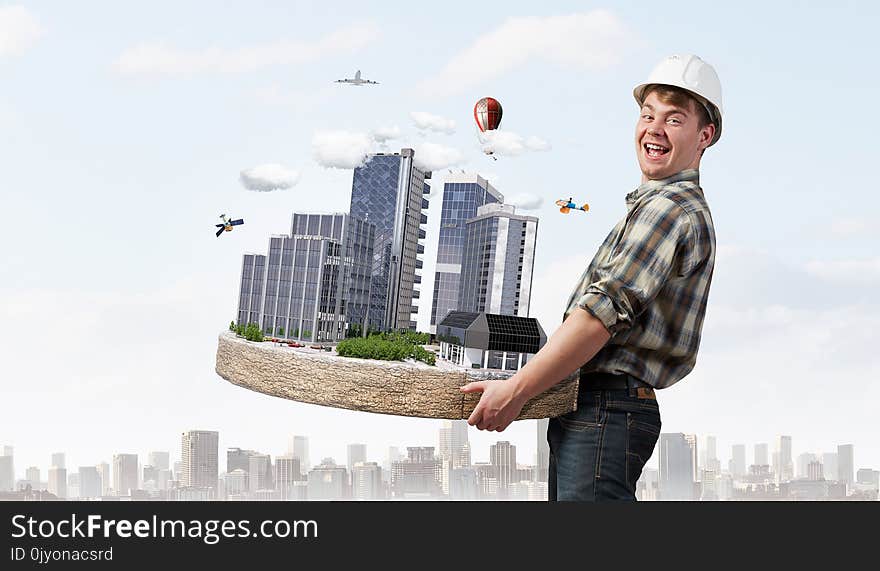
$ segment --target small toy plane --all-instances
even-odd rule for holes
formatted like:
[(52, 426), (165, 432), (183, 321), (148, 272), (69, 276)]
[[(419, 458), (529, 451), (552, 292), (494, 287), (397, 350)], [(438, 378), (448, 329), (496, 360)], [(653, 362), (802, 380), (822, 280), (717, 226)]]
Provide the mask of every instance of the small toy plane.
[(222, 224), (216, 224), (215, 226), (219, 228), (216, 233), (217, 238), (225, 231), (229, 232), (233, 230), (233, 226), (241, 225), (245, 224), (244, 223), (243, 219), (233, 220), (231, 218), (227, 218), (226, 214), (221, 214), (220, 219), (222, 220)]
[(567, 201), (561, 199), (556, 201), (555, 204), (560, 207), (560, 213), (569, 213), (571, 209), (581, 210), (586, 212), (589, 211), (589, 206), (586, 202), (581, 206), (579, 206), (573, 202), (571, 196)]

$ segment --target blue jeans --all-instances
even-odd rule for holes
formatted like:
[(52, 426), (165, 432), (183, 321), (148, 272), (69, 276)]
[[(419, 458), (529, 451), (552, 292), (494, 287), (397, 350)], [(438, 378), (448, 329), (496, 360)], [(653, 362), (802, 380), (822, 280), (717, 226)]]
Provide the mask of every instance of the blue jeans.
[(660, 414), (656, 399), (633, 394), (627, 389), (583, 390), (578, 396), (577, 410), (549, 420), (548, 431), (549, 450), (548, 499), (552, 501), (607, 501), (611, 500), (636, 501), (635, 488), (644, 466), (652, 454), (661, 430)]

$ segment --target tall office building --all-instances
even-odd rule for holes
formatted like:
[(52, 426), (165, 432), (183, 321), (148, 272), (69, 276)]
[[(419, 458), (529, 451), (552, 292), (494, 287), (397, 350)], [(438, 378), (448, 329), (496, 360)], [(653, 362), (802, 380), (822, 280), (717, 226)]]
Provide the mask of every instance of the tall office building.
[(824, 478), (828, 480), (837, 481), (838, 479), (838, 453), (822, 453), (822, 459)]
[(746, 449), (744, 444), (736, 444), (732, 446), (732, 455), (730, 472), (735, 476), (741, 476), (747, 474), (746, 453)]
[(660, 492), (662, 500), (687, 500), (694, 499), (694, 455), (686, 434), (680, 433), (663, 433), (660, 437), (660, 462), (659, 466), (660, 476)]
[(507, 498), (512, 484), (518, 480), (516, 477), (516, 447), (508, 441), (500, 441), (490, 446), (490, 462), (494, 468), (495, 475), (497, 479), (497, 493), (500, 498)]
[(66, 468), (65, 453), (61, 452), (51, 453), (51, 466), (55, 466), (61, 468)]
[(65, 468), (59, 467), (54, 465), (49, 468), (48, 475), (48, 484), (47, 488), (49, 492), (61, 499), (67, 498), (67, 472)]
[(115, 496), (127, 496), (131, 495), (132, 490), (138, 490), (138, 456), (135, 454), (114, 454), (112, 459), (113, 471), (113, 491)]
[(407, 447), (408, 458), (392, 463), (392, 469), (391, 484), (394, 497), (419, 497), (423, 498), (438, 497), (442, 495), (442, 461), (434, 456), (434, 447)]
[(354, 465), (360, 462), (361, 463), (366, 462), (366, 444), (359, 443), (347, 444), (347, 467), (349, 475), (351, 475)]
[(250, 491), (255, 492), (265, 490), (275, 489), (272, 472), (272, 465), (270, 456), (265, 454), (254, 454), (249, 457), (248, 482)]
[(227, 499), (232, 498), (236, 499), (245, 498), (249, 490), (248, 483), (248, 471), (238, 468), (231, 471), (226, 472), (224, 476), (225, 496)]
[(218, 479), (218, 449), (219, 433), (215, 431), (190, 430), (181, 434), (181, 454), (182, 468), (179, 480), (181, 488), (208, 488), (217, 489)]
[(261, 453), (251, 450), (244, 450), (237, 448), (228, 448), (227, 453), (226, 472), (229, 473), (237, 469), (241, 469), (247, 472), (250, 470), (250, 457)]
[(151, 465), (157, 469), (157, 471), (166, 470), (170, 469), (170, 456), (169, 452), (163, 451), (153, 451), (148, 454), (148, 464)]
[(760, 443), (754, 445), (754, 460), (753, 464), (757, 466), (769, 466), (768, 455), (768, 444), (764, 443)]
[(416, 270), (424, 267), (420, 256), (424, 251), (424, 245), (418, 241), (426, 237), (423, 225), (427, 224), (427, 215), (421, 212), (428, 208), (429, 185), (424, 181), (431, 178), (431, 173), (414, 166), (415, 151), (405, 148), (398, 153), (389, 154), (383, 153), (371, 154), (364, 165), (355, 169), (353, 176), (350, 215), (375, 225), (375, 233), (368, 328), (381, 330), (416, 329), (415, 313), (419, 307), (412, 304), (420, 295), (415, 285), (422, 280)]
[(536, 471), (535, 480), (541, 482), (548, 482), (549, 460), (549, 445), (547, 437), (549, 422), (549, 418), (545, 418), (537, 420), (536, 425), (537, 429), (536, 440), (537, 447), (536, 462)]
[(686, 434), (685, 438), (691, 451), (691, 464), (693, 468), (692, 476), (692, 480), (695, 481), (699, 480), (699, 471), (697, 462), (698, 460), (698, 455), (697, 434)]
[(837, 450), (837, 481), (851, 486), (854, 482), (854, 447), (851, 443), (844, 445), (838, 445)]
[(797, 456), (795, 464), (795, 477), (800, 478), (806, 478), (808, 475), (808, 467), (811, 462), (818, 462), (818, 459), (816, 455), (811, 453), (803, 453)]
[(711, 470), (716, 474), (720, 474), (720, 462), (717, 456), (716, 437), (712, 435), (706, 435), (705, 444), (701, 452), (701, 467), (707, 470)]
[(794, 478), (794, 469), (792, 457), (792, 437), (783, 435), (776, 438), (775, 447), (776, 448), (774, 456), (775, 460), (775, 464), (773, 468), (777, 483), (789, 481)]
[(370, 291), (375, 225), (343, 213), (329, 214), (310, 214), (294, 213), (292, 219), (290, 235), (270, 236), (268, 256), (247, 253), (243, 257), (239, 296), (238, 323), (259, 323), (264, 334), (310, 341), (335, 341), (343, 339), (352, 331), (359, 334), (366, 319)]
[(383, 498), (382, 469), (376, 462), (358, 462), (353, 465), (351, 472), (352, 490), (352, 497), (356, 499), (373, 500)]
[(42, 490), (42, 483), (40, 475), (40, 471), (39, 467), (32, 466), (27, 468), (26, 473), (26, 481), (28, 485), (30, 485), (32, 490)]
[(821, 481), (825, 479), (823, 471), (823, 467), (822, 463), (816, 460), (812, 460), (807, 464), (806, 471), (806, 478), (811, 481)]
[(15, 491), (15, 486), (14, 455), (14, 450), (12, 446), (4, 446), (0, 458), (0, 491)]
[(307, 436), (301, 436), (293, 435), (290, 439), (288, 451), (293, 457), (299, 459), (301, 474), (306, 475), (311, 468), (309, 453), (309, 445)]
[(102, 495), (101, 484), (101, 478), (96, 466), (88, 466), (84, 467), (80, 467), (78, 472), (79, 480), (79, 497), (85, 499), (94, 499), (98, 498)]
[(450, 469), (465, 467), (470, 465), (470, 450), (468, 436), (468, 425), (466, 420), (444, 420), (439, 431), (438, 444), (438, 452), (439, 458), (443, 461), (448, 461)]
[(329, 500), (342, 499), (346, 497), (347, 477), (345, 466), (338, 466), (332, 458), (324, 458), (321, 463), (308, 472), (308, 476), (307, 495), (309, 500)]
[(110, 468), (109, 464), (105, 462), (102, 462), (96, 465), (96, 466), (101, 482), (101, 495), (106, 496), (110, 495), (112, 483)]
[(476, 217), (478, 208), (486, 204), (503, 202), (503, 196), (487, 181), (477, 174), (447, 174), (444, 183), (443, 200), (439, 233), (439, 242), (436, 263), (430, 326), (430, 331), (436, 334), (436, 327), (448, 313), (459, 309), (459, 291), (465, 240), (465, 225), (468, 220)]
[(481, 312), (528, 317), (533, 271), (538, 219), (530, 216), (516, 215), (514, 206), (495, 203), (490, 203), (477, 208), (477, 216), (466, 221), (465, 225), (458, 309), (467, 312)]
[(281, 500), (295, 499), (295, 494), (294, 489), (298, 482), (302, 480), (300, 464), (299, 459), (289, 454), (276, 457), (274, 478), (275, 488), (279, 493)]

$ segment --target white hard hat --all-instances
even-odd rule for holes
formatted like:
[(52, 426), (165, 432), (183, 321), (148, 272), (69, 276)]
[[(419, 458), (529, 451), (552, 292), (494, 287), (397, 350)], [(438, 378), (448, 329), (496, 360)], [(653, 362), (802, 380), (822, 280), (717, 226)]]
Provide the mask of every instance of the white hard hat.
[(646, 87), (652, 84), (659, 84), (675, 86), (686, 90), (695, 96), (706, 108), (712, 121), (716, 127), (715, 134), (709, 146), (713, 145), (720, 138), (722, 123), (722, 92), (720, 80), (713, 67), (695, 55), (670, 55), (662, 61), (654, 68), (646, 82), (636, 86), (633, 92), (635, 98), (640, 106), (643, 102), (643, 96)]

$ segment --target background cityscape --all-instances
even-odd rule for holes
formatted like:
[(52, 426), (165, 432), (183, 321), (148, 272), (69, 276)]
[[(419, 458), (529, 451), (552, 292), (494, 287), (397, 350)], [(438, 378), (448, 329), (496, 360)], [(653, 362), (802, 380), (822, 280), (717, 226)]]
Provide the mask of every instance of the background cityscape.
[[(0, 459), (0, 500), (49, 500), (80, 499), (109, 501), (148, 500), (546, 500), (548, 455), (546, 440), (547, 420), (530, 423), (536, 426), (537, 455), (527, 463), (513, 443), (502, 439), (489, 446), (488, 461), (473, 461), (467, 421), (442, 421), (433, 445), (391, 446), (377, 451), (363, 443), (348, 443), (345, 458), (324, 457), (312, 450), (308, 435), (290, 435), (287, 449), (275, 454), (237, 447), (226, 448), (225, 456), (218, 446), (218, 431), (191, 430), (181, 433), (179, 452), (153, 451), (144, 456), (121, 452), (94, 466), (67, 466), (65, 452), (52, 453), (48, 466), (29, 466), (16, 476), (13, 447), (4, 445)], [(780, 435), (772, 443), (734, 444), (727, 456), (718, 455), (715, 436), (662, 432), (653, 456), (659, 456), (659, 469), (646, 467), (637, 485), (638, 500), (877, 500), (880, 470), (856, 466), (854, 445), (839, 444), (835, 451), (806, 451), (794, 454), (792, 436)]]

